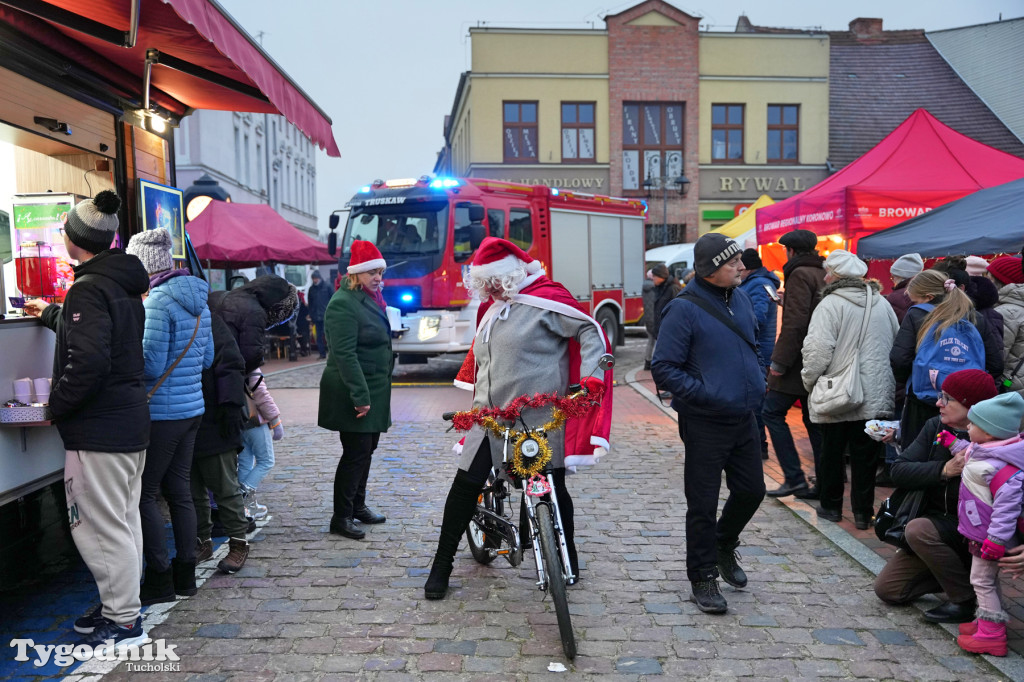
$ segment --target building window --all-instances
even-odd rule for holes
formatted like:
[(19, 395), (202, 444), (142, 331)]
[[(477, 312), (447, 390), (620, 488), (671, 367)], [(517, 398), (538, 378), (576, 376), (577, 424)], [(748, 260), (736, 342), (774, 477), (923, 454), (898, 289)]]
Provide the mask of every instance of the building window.
[(625, 103), (623, 109), (623, 190), (640, 190), (644, 180), (651, 179), (655, 188), (661, 188), (661, 178), (676, 178), (683, 174), (683, 119), (684, 105), (680, 103)]
[(261, 142), (256, 142), (256, 153), (257, 185), (257, 189), (262, 192), (264, 188), (263, 172), (264, 164), (263, 148)]
[(234, 132), (234, 154), (235, 168), (234, 179), (237, 181), (241, 179), (241, 167), (242, 163), (241, 158), (241, 136), (240, 129), (235, 125)]
[(799, 157), (799, 105), (768, 105), (767, 112), (767, 161), (777, 163), (799, 163)]
[(505, 101), (503, 105), (504, 162), (536, 162), (538, 158), (537, 147), (537, 102), (513, 102)]
[(719, 163), (743, 163), (744, 105), (740, 104), (714, 104), (712, 108), (712, 161)]
[(593, 161), (595, 157), (594, 149), (595, 123), (595, 102), (584, 103), (562, 102), (561, 107), (561, 129), (562, 161)]
[(244, 158), (243, 175), (244, 185), (247, 187), (251, 186), (251, 162), (249, 140), (248, 134), (245, 134), (243, 140)]

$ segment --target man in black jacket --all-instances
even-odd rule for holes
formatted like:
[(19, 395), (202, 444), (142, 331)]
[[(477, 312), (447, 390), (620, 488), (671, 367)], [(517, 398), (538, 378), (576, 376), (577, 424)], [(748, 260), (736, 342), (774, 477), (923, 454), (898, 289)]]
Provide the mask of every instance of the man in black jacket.
[(75, 622), (75, 630), (85, 635), (91, 653), (108, 653), (145, 642), (140, 609), (139, 588), (142, 564), (142, 537), (139, 507), (142, 474), (149, 440), (150, 418), (144, 378), (143, 338), (145, 315), (141, 296), (149, 289), (149, 277), (139, 259), (109, 247), (118, 229), (119, 197), (108, 189), (70, 209), (62, 232), (70, 259), (77, 261), (74, 285), (69, 289), (63, 305), (49, 305), (43, 301), (29, 301), (24, 308), (57, 334), (52, 388), (48, 404), (66, 449), (64, 480), (72, 539), (96, 581), (102, 606)]
[[(687, 502), (686, 525), (686, 565), (692, 589), (691, 599), (706, 613), (724, 613), (728, 606), (717, 585), (718, 575), (737, 589), (747, 585), (747, 576), (737, 563), (739, 536), (762, 502), (765, 490), (759, 439), (756, 428), (755, 411), (760, 409), (765, 391), (765, 368), (756, 346), (757, 326), (750, 296), (737, 289), (743, 268), (738, 244), (718, 233), (702, 235), (694, 249), (696, 277), (686, 289), (666, 306), (651, 367), (656, 383), (673, 394), (672, 406), (678, 413), (678, 429), (685, 448), (684, 490)], [(716, 520), (723, 470), (730, 493), (720, 518)]]
[(319, 272), (314, 270), (311, 276), (312, 283), (307, 294), (309, 314), (310, 319), (316, 330), (317, 347), (320, 359), (325, 359), (327, 352), (326, 338), (323, 327), (326, 308), (333, 294), (331, 288), (322, 278)]
[(207, 490), (212, 492), (219, 509), (218, 518), (229, 538), (229, 553), (217, 566), (224, 573), (235, 573), (244, 566), (249, 549), (246, 537), (248, 522), (244, 513), (244, 504), (237, 477), (237, 457), (242, 448), (242, 433), (245, 416), (244, 361), (231, 329), (221, 317), (218, 308), (224, 297), (224, 292), (211, 292), (208, 299), (210, 309), (214, 347), (214, 361), (210, 368), (203, 371), (202, 382), (205, 410), (195, 442), (191, 481), (192, 495), (197, 517), (197, 564), (208, 560), (213, 554), (211, 508)]

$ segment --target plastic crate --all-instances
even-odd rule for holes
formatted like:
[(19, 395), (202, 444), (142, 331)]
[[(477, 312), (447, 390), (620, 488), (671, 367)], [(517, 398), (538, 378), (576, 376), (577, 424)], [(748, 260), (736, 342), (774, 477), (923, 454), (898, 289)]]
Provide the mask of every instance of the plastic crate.
[(48, 406), (30, 406), (26, 407), (0, 407), (0, 422), (12, 424), (15, 423), (27, 423), (48, 421), (52, 419), (52, 415)]

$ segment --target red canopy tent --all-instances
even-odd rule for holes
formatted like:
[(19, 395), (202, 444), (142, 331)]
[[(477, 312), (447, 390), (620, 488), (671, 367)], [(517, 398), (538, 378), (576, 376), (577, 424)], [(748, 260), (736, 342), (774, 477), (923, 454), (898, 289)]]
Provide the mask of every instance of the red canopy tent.
[(296, 264), (333, 264), (337, 260), (329, 254), (325, 245), (311, 238), (289, 223), (268, 205), (211, 201), (201, 214), (185, 226), (199, 260), (209, 268), (236, 268), (253, 267), (267, 263)]
[(795, 229), (807, 229), (817, 234), (851, 241), (851, 249), (859, 237), (885, 229), (973, 192), (1024, 177), (1024, 160), (973, 140), (944, 125), (924, 109), (917, 109), (899, 126), (863, 156), (835, 174), (801, 193), (773, 205), (756, 210), (758, 244), (775, 243), (781, 235)]

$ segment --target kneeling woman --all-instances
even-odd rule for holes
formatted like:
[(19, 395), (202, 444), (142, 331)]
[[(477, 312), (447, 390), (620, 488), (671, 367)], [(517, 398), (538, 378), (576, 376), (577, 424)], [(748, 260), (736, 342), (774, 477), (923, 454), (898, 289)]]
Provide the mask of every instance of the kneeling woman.
[[(471, 356), (476, 362), (469, 374), (475, 376), (474, 408), (504, 407), (515, 398), (537, 394), (566, 393), (575, 376), (583, 377), (582, 384), (598, 397), (610, 383), (610, 371), (603, 380), (586, 375), (597, 371), (599, 359), (609, 348), (599, 324), (576, 306), (575, 300), (563, 286), (544, 277), (542, 265), (510, 241), (489, 237), (480, 245), (466, 279), (467, 288), (482, 300), (481, 317)], [(476, 425), (466, 435), (458, 470), (446, 500), (438, 546), (425, 588), (426, 599), (442, 599), (446, 594), (457, 548), (477, 505), (477, 500), (492, 466), (501, 466), (503, 442)], [(588, 463), (608, 448), (607, 437), (611, 419), (611, 402), (607, 396), (592, 420), (587, 420), (595, 429), (567, 430), (570, 438), (551, 438), (553, 476), (573, 573), (579, 575), (573, 535), (573, 503), (565, 487), (565, 467)], [(528, 425), (542, 424), (551, 417), (550, 407), (523, 409), (522, 418)], [(570, 347), (578, 348), (578, 366), (570, 366)]]

